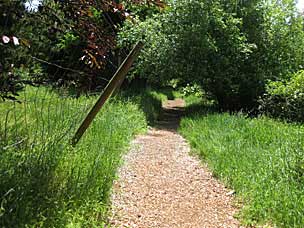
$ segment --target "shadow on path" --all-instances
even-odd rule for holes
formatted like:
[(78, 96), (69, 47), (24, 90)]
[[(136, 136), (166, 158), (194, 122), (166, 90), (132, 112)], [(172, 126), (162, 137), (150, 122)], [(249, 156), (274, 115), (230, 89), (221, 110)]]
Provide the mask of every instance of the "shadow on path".
[(178, 129), (180, 121), (185, 112), (185, 101), (181, 99), (177, 99), (173, 100), (169, 100), (167, 101), (163, 104), (163, 109), (162, 114), (159, 119), (156, 123), (156, 128), (162, 130), (176, 131)]
[(227, 194), (230, 190), (225, 188), (219, 181), (215, 179), (210, 171), (206, 167), (202, 165), (200, 160), (189, 155), (190, 150), (190, 146), (182, 136), (177, 133), (177, 129), (181, 118), (185, 113), (185, 102), (181, 99), (169, 100), (163, 104), (163, 114), (160, 119), (156, 124), (156, 128), (151, 128), (147, 134), (138, 136), (133, 142), (130, 151), (124, 157), (125, 162), (119, 172), (119, 179), (114, 183), (113, 192), (111, 197), (112, 207), (112, 216), (110, 220), (111, 227), (150, 228), (216, 228), (221, 227), (240, 228), (239, 222), (233, 217), (237, 210), (232, 203), (232, 196)]

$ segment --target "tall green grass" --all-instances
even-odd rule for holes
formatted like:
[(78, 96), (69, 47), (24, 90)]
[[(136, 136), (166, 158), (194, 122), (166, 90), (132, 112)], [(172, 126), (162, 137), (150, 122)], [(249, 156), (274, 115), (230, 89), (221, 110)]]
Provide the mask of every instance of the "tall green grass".
[(135, 98), (126, 99), (116, 98), (112, 99), (98, 115), (94, 122), (75, 149), (70, 146), (69, 141), (85, 115), (96, 99), (96, 96), (83, 96), (76, 99), (46, 88), (28, 88), (20, 98), (20, 103), (6, 101), (0, 103), (0, 206), (0, 227), (103, 227), (107, 220), (107, 209), (110, 190), (123, 153), (127, 150), (127, 146), (134, 135), (145, 131), (147, 126), (146, 117)]
[(265, 118), (250, 119), (242, 115), (216, 114), (194, 115), (184, 118), (181, 122), (180, 132), (191, 144), (194, 150), (202, 159), (208, 163), (214, 174), (222, 180), (230, 187), (236, 190), (238, 198), (243, 200), (244, 207), (241, 213), (241, 217), (246, 224), (269, 223), (281, 227), (303, 227), (304, 219), (304, 126), (288, 124)]
[(160, 117), (161, 117), (162, 113), (162, 103), (168, 99), (166, 94), (162, 91), (156, 90), (151, 88), (148, 88), (144, 89), (130, 90), (122, 93), (121, 96), (124, 99), (130, 99), (137, 103), (142, 111), (144, 112), (148, 124), (153, 126)]

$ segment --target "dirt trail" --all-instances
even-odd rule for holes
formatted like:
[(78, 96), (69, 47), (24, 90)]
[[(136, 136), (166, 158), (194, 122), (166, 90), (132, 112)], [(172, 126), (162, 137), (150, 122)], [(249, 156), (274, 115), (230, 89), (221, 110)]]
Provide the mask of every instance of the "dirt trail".
[(198, 159), (193, 157), (188, 154), (190, 150), (189, 146), (186, 142), (176, 131), (184, 104), (183, 100), (168, 101), (164, 106), (164, 113), (163, 120), (159, 122), (159, 127), (149, 130), (147, 135), (138, 136), (134, 141), (132, 148), (125, 158), (125, 165), (120, 169), (119, 178), (114, 185), (112, 197), (113, 210), (113, 217), (110, 223), (115, 227), (165, 228), (193, 228), (216, 227), (240, 227), (239, 222), (232, 216), (236, 213), (236, 209), (232, 205), (232, 198), (227, 194), (229, 190), (216, 180), (212, 176), (208, 169), (201, 164)]

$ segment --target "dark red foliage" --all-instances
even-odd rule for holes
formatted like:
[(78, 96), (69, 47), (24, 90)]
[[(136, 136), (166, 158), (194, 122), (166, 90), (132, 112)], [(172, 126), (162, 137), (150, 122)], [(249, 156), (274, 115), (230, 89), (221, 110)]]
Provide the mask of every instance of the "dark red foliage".
[[(68, 1), (65, 5), (65, 11), (68, 17), (70, 17), (75, 23), (75, 31), (77, 31), (82, 41), (86, 42), (86, 46), (83, 51), (83, 56), (80, 60), (85, 62), (91, 69), (103, 69), (107, 62), (107, 57), (110, 51), (116, 48), (116, 37), (118, 29), (123, 23), (127, 16), (126, 10), (123, 4), (119, 3), (119, 1), (105, 0), (100, 1), (96, 0), (75, 0), (73, 1)], [(164, 3), (159, 0), (130, 0), (129, 2), (136, 4), (154, 4), (160, 7), (164, 7)]]

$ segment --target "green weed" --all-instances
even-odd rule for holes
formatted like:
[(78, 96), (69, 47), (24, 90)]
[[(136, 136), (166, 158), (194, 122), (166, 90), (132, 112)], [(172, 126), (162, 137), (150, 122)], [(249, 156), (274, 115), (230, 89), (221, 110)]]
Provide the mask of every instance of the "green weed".
[(181, 122), (180, 132), (191, 144), (193, 148), (200, 156), (204, 160), (208, 163), (214, 174), (235, 190), (245, 205), (241, 213), (244, 223), (250, 224), (263, 223), (269, 223), (274, 224), (280, 227), (303, 227), (304, 221), (304, 194), (303, 190), (304, 182), (304, 126), (288, 124), (265, 118), (250, 119), (242, 115), (216, 114), (202, 114), (184, 118)]
[(139, 105), (140, 109), (144, 112), (147, 121), (149, 125), (154, 125), (157, 120), (161, 117), (162, 113), (162, 103), (167, 100), (167, 95), (162, 91), (157, 91), (150, 88), (146, 88), (148, 89), (141, 89), (136, 92), (132, 91), (128, 91), (121, 94), (121, 98), (124, 99), (130, 99), (132, 100)]
[(135, 134), (145, 131), (147, 124), (145, 116), (135, 98), (126, 99), (116, 98), (110, 100), (98, 115), (76, 148), (70, 147), (70, 139), (89, 109), (96, 100), (96, 96), (83, 96), (76, 99), (46, 88), (28, 88), (20, 98), (20, 103), (12, 102), (0, 102), (0, 111), (1, 115), (0, 128), (0, 227), (102, 227), (107, 221), (107, 212), (109, 193), (118, 167), (121, 161), (121, 156), (127, 149), (129, 143)]

